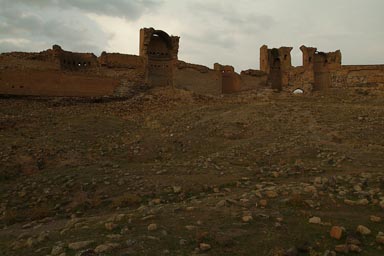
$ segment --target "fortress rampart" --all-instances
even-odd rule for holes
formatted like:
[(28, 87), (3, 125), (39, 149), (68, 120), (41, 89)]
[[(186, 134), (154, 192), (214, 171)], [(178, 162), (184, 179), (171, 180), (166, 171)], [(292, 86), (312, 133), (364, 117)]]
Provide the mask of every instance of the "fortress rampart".
[(92, 53), (76, 53), (63, 50), (60, 46), (54, 45), (51, 49), (37, 53), (12, 52), (0, 54), (0, 94), (19, 95), (52, 96), (97, 97), (105, 96), (124, 97), (132, 91), (142, 86), (156, 87), (161, 86), (170, 86), (189, 90), (202, 94), (218, 95), (265, 88), (271, 88), (278, 91), (291, 90), (300, 88), (307, 92), (328, 90), (329, 88), (352, 87), (384, 87), (384, 65), (343, 66), (340, 50), (328, 53), (318, 52), (316, 48), (303, 46), (299, 47), (303, 55), (303, 66), (293, 67), (291, 63), (291, 53), (292, 47), (283, 47), (270, 49), (264, 44), (260, 49), (260, 70), (250, 69), (236, 73), (232, 66), (215, 63), (213, 69), (200, 65), (187, 63), (178, 59), (179, 45), (180, 38), (152, 28), (142, 28), (140, 32), (140, 46), (139, 55), (133, 55), (104, 52), (98, 57)]

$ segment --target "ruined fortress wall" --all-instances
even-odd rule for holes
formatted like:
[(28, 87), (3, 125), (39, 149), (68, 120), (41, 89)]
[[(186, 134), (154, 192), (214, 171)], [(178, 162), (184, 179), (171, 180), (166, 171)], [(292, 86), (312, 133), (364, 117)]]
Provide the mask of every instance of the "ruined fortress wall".
[(222, 73), (222, 93), (226, 94), (239, 92), (242, 90), (241, 85), (241, 79), (239, 74), (232, 72), (234, 73)]
[(175, 68), (173, 73), (174, 81), (174, 86), (177, 88), (189, 90), (197, 93), (214, 95), (218, 95), (222, 93), (222, 81), (221, 74), (214, 70), (208, 68), (204, 66), (198, 65), (189, 64), (184, 62), (179, 62)]
[(76, 53), (59, 50), (55, 50), (55, 55), (58, 59), (54, 60), (60, 63), (60, 68), (64, 70), (78, 70), (97, 67), (98, 65), (97, 58), (94, 54), (90, 53)]
[(99, 96), (112, 95), (119, 84), (119, 80), (115, 78), (103, 76), (97, 73), (98, 68), (93, 54), (73, 54), (61, 50), (54, 46), (54, 50), (49, 50), (38, 53), (8, 53), (0, 55), (0, 94), (21, 95), (52, 96), (98, 97)]
[(103, 52), (99, 58), (98, 58), (100, 65), (105, 67), (112, 68), (117, 68), (136, 69), (140, 69), (144, 70), (145, 68), (145, 59), (142, 57), (136, 55), (132, 55), (115, 53), (109, 53)]
[(0, 94), (23, 95), (50, 96), (63, 96), (86, 97), (94, 97), (112, 95), (119, 84), (119, 81), (115, 79), (99, 77), (93, 77), (56, 71), (28, 70), (21, 72), (18, 70), (6, 71), (8, 72), (0, 71)]
[(300, 88), (307, 92), (326, 90), (333, 87), (384, 87), (384, 65), (342, 66), (342, 56), (340, 50), (333, 52), (318, 52), (317, 48), (303, 46), (299, 47), (303, 54), (303, 66), (293, 67), (291, 63), (291, 53), (292, 47), (269, 48), (264, 44), (260, 49), (260, 70), (251, 70), (242, 71), (240, 75), (236, 73), (233, 66), (215, 63), (213, 69), (201, 65), (189, 64), (178, 59), (179, 37), (169, 35), (163, 31), (150, 28), (140, 29), (140, 56), (124, 54), (103, 52), (99, 58), (92, 53), (77, 53), (63, 50), (59, 45), (55, 45), (50, 49), (36, 53), (13, 52), (0, 54), (0, 94), (55, 96), (69, 96), (88, 97), (113, 96), (126, 97), (143, 85), (152, 87), (161, 86), (172, 86), (192, 91), (201, 94), (219, 95), (225, 93), (234, 93), (253, 89), (268, 88), (289, 91)]
[(22, 71), (27, 69), (42, 70), (60, 70), (60, 63), (51, 58), (51, 55), (46, 53), (47, 52), (37, 53), (12, 52), (10, 53), (6, 53), (0, 54), (0, 71), (12, 70), (16, 69)]
[(384, 86), (384, 65), (346, 65), (341, 67), (341, 69), (331, 72), (331, 81), (333, 87), (369, 87)]
[(255, 89), (266, 88), (267, 84), (268, 75), (264, 72), (257, 70), (245, 70), (247, 71), (242, 71), (240, 75), (241, 91), (243, 91)]
[[(364, 87), (373, 87), (384, 86), (384, 65), (346, 65), (336, 68), (329, 70), (330, 88)], [(288, 90), (299, 88), (303, 89), (305, 91), (312, 91), (315, 84), (315, 73), (312, 69), (308, 69), (304, 66), (300, 66), (291, 69), (289, 75), (289, 85)]]
[(314, 78), (314, 74), (313, 69), (308, 69), (303, 66), (298, 66), (300, 67), (295, 67), (290, 70), (288, 74), (288, 87), (284, 89), (289, 90), (294, 90), (299, 88), (305, 91), (305, 92), (309, 92), (313, 90)]

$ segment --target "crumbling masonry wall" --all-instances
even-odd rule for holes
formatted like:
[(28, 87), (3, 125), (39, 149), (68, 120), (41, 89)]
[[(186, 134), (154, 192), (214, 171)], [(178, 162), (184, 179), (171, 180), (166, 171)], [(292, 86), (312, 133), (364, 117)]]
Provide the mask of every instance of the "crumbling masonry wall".
[(316, 48), (311, 47), (301, 46), (300, 49), (303, 53), (303, 66), (293, 68), (290, 73), (289, 85), (290, 85), (289, 89), (300, 88), (304, 89), (306, 91), (323, 91), (330, 88), (353, 87), (382, 87), (384, 84), (384, 65), (342, 65), (342, 56), (340, 50), (333, 52), (323, 53), (325, 52), (318, 52)]
[(221, 76), (221, 92), (225, 94), (233, 93), (241, 91), (241, 84), (240, 75), (235, 72), (234, 67), (227, 65), (222, 65), (218, 63), (214, 63), (214, 70), (216, 70)]
[(179, 41), (179, 37), (174, 36), (170, 36), (165, 32), (160, 30), (156, 30), (152, 28), (144, 28), (140, 30), (140, 56), (145, 59), (146, 69), (146, 82), (154, 86), (173, 86), (173, 75), (178, 58)]
[(240, 75), (241, 85), (241, 91), (253, 90), (258, 89), (263, 89), (267, 88), (267, 82), (268, 76), (265, 72), (258, 70), (248, 69), (250, 70), (241, 71)]
[(220, 95), (222, 92), (222, 82), (221, 73), (218, 72), (205, 66), (186, 63), (182, 61), (178, 61), (174, 71), (174, 84), (176, 88), (184, 89), (195, 92), (199, 94)]
[(284, 87), (288, 86), (289, 80), (289, 75), (292, 68), (291, 61), (291, 55), (292, 47), (283, 47), (270, 49), (264, 44), (260, 49), (260, 70), (268, 74), (267, 82), (270, 87), (277, 90), (281, 91)]
[(316, 48), (303, 46), (299, 47), (303, 54), (303, 65), (298, 67), (291, 67), (291, 47), (283, 47), (270, 49), (264, 44), (260, 49), (260, 70), (250, 69), (237, 74), (232, 66), (215, 63), (213, 69), (200, 65), (186, 63), (178, 59), (179, 43), (179, 37), (169, 35), (163, 31), (150, 28), (140, 29), (140, 50), (139, 55), (103, 52), (99, 57), (92, 53), (78, 53), (63, 50), (60, 46), (55, 45), (50, 49), (37, 53), (30, 53), (16, 52), (0, 54), (0, 94), (50, 96), (66, 96), (89, 97), (111, 96), (126, 97), (142, 86), (170, 86), (189, 90), (201, 94), (217, 95), (266, 88), (289, 91), (300, 88), (307, 92), (339, 87), (377, 87), (384, 88), (384, 65), (342, 66), (341, 51), (324, 53), (318, 52)]

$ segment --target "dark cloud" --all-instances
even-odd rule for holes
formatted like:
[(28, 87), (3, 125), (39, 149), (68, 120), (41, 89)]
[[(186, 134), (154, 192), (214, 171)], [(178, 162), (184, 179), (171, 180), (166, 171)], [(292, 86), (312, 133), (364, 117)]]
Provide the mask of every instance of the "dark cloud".
[(9, 50), (37, 51), (48, 48), (53, 44), (59, 44), (65, 49), (76, 51), (90, 51), (98, 54), (108, 46), (108, 41), (113, 34), (103, 31), (97, 23), (89, 18), (88, 14), (94, 14), (119, 17), (129, 20), (136, 20), (144, 13), (160, 5), (162, 1), (145, 0), (141, 1), (121, 0), (110, 1), (96, 0), (89, 1), (85, 0), (67, 0), (63, 1), (57, 0), (35, 0), (31, 1), (13, 0), (0, 0), (0, 52), (11, 51)]
[(294, 47), (293, 54), (294, 65), (300, 65), (302, 57), (298, 47), (303, 44), (317, 47), (321, 51), (333, 51), (341, 48), (344, 64), (366, 64), (383, 62), (384, 48), (380, 45), (384, 38), (382, 11), (384, 7), (384, 0), (371, 0), (367, 1), (355, 0), (323, 0), (321, 4), (306, 0), (243, 0), (239, 1), (225, 0), (196, 0), (190, 1), (168, 0), (17, 0), (0, 0), (0, 51), (20, 50), (25, 51), (46, 49), (53, 44), (59, 44), (65, 49), (76, 51), (91, 51), (97, 54), (104, 50), (124, 52), (129, 48), (134, 50), (138, 45), (138, 28), (151, 26), (181, 36), (180, 51), (180, 58), (186, 61), (210, 66), (215, 62), (234, 65), (238, 70), (259, 67), (259, 49), (261, 45), (266, 44), (271, 47), (290, 46)]
[(105, 0), (34, 0), (27, 1), (23, 0), (1, 0), (2, 5), (21, 5), (34, 7), (41, 8), (55, 8), (63, 10), (72, 10), (77, 9), (85, 12), (97, 14), (101, 15), (114, 16), (125, 18), (129, 20), (135, 20), (139, 18), (144, 12), (152, 10), (152, 11), (156, 11), (161, 3), (162, 5), (163, 0), (113, 0), (109, 1)]

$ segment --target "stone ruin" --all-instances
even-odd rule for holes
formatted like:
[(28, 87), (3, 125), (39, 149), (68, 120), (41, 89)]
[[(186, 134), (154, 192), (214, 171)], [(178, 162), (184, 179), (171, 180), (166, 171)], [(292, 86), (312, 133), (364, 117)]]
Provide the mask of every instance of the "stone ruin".
[(0, 94), (13, 95), (58, 96), (93, 97), (107, 96), (122, 97), (128, 96), (131, 92), (141, 87), (150, 87), (169, 86), (188, 90), (201, 94), (219, 95), (258, 89), (273, 89), (277, 91), (293, 91), (299, 88), (305, 92), (324, 91), (330, 88), (347, 87), (384, 87), (384, 65), (354, 65), (350, 66), (342, 65), (342, 59), (340, 50), (328, 53), (318, 52), (316, 48), (301, 46), (303, 61), (302, 66), (293, 67), (291, 63), (291, 55), (292, 47), (283, 47), (270, 49), (264, 44), (260, 49), (260, 70), (250, 69), (236, 73), (232, 66), (215, 63), (213, 69), (200, 65), (187, 63), (178, 59), (179, 43), (180, 38), (176, 36), (170, 36), (164, 31), (151, 28), (142, 28), (140, 32), (140, 46), (139, 55), (134, 55), (104, 52), (98, 57), (92, 53), (76, 53), (63, 50), (60, 46), (54, 45), (51, 49), (37, 53), (12, 52), (0, 54)]

